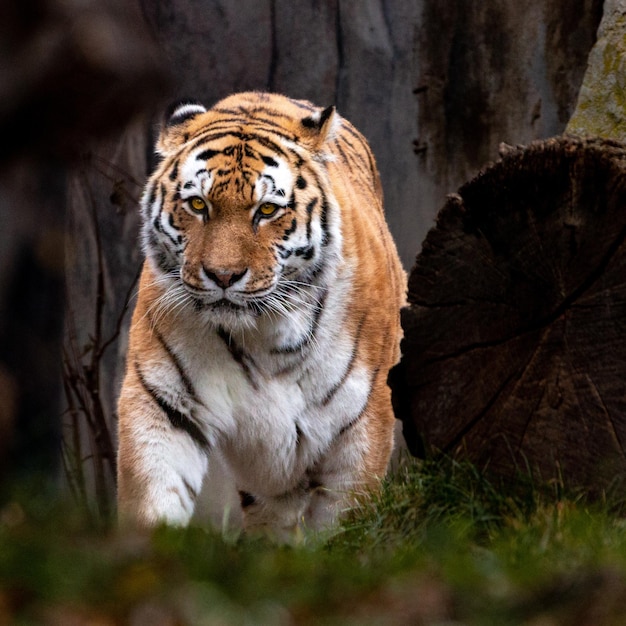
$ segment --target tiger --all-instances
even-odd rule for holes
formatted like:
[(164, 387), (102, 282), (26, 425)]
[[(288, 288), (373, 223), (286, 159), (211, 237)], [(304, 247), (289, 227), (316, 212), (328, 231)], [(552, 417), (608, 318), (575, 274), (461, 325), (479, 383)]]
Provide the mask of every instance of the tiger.
[(245, 533), (258, 531), (282, 541), (308, 531), (330, 529), (362, 499), (377, 491), (386, 472), (394, 443), (394, 417), (386, 375), (400, 354), (400, 311), (405, 299), (406, 277), (384, 215), (381, 183), (374, 156), (364, 136), (332, 107), (323, 108), (278, 94), (247, 92), (229, 96), (208, 109), (195, 101), (180, 103), (162, 125), (154, 148), (160, 159), (143, 192), (141, 238), (145, 257), (129, 334), (125, 373), (118, 404), (118, 519), (141, 526), (189, 525), (204, 485), (210, 456), (218, 453), (232, 473), (238, 490)]

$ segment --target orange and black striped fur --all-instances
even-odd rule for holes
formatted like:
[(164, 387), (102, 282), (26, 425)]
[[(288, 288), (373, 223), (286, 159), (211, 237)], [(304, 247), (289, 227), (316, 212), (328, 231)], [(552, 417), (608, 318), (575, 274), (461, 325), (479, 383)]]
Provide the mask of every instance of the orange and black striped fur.
[(195, 103), (178, 107), (162, 130), (156, 147), (163, 160), (149, 180), (142, 201), (145, 260), (131, 331), (126, 374), (119, 402), (119, 512), (122, 518), (142, 524), (189, 522), (204, 480), (209, 456), (218, 450), (233, 472), (240, 494), (246, 529), (264, 528), (282, 538), (300, 527), (319, 528), (331, 525), (357, 495), (376, 487), (387, 468), (393, 442), (393, 417), (386, 374), (399, 357), (399, 312), (404, 299), (405, 277), (383, 215), (381, 186), (374, 158), (363, 136), (331, 107), (323, 110), (305, 102), (265, 93), (246, 93), (230, 96), (209, 110)]

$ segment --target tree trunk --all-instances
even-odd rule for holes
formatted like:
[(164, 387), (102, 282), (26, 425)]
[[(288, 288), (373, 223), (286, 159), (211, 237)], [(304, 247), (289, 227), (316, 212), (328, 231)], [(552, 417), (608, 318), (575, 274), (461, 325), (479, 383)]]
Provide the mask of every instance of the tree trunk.
[[(152, 103), (165, 84), (165, 73), (135, 5), (123, 0), (112, 0), (69, 3), (59, 0), (34, 0), (25, 3), (9, 2), (0, 4), (0, 147), (0, 341), (0, 475), (32, 481), (39, 490), (43, 478), (53, 482), (58, 465), (61, 433), (60, 402), (65, 287), (66, 203), (76, 195), (66, 185), (69, 166), (77, 161), (94, 138), (116, 133), (132, 118)], [(76, 264), (88, 282), (82, 258)], [(72, 240), (70, 254), (76, 250), (78, 238)], [(0, 488), (11, 481), (0, 481)]]
[(600, 493), (626, 474), (626, 148), (614, 142), (560, 138), (532, 144), (526, 149), (515, 149), (448, 198), (409, 277), (409, 305), (401, 315), (405, 333), (402, 362), (391, 374), (394, 402), (412, 452), (419, 455), (440, 451), (467, 458), (506, 478), (529, 471), (543, 480), (555, 479)]

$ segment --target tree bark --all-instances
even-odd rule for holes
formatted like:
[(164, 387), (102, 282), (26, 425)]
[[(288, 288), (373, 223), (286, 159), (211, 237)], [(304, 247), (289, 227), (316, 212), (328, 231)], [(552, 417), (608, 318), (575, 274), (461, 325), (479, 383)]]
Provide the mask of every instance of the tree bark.
[[(61, 433), (60, 397), (65, 286), (66, 202), (73, 192), (66, 187), (68, 168), (86, 151), (88, 142), (118, 131), (151, 102), (167, 80), (135, 6), (122, 0), (90, 1), (70, 4), (61, 0), (34, 0), (22, 3), (8, 2), (0, 5), (0, 162), (0, 212), (1, 216), (0, 249), (0, 474), (33, 481), (37, 489), (43, 478), (53, 482), (58, 465)], [(90, 279), (79, 259), (78, 267), (86, 279)]]
[(440, 451), (469, 459), (507, 479), (519, 472), (587, 488), (596, 493), (619, 481), (626, 471), (626, 192), (626, 148), (610, 141), (558, 138), (532, 144), (527, 149), (515, 149), (448, 198), (417, 259), (409, 279), (409, 305), (401, 315), (405, 333), (402, 362), (391, 374), (395, 408), (403, 420), (405, 436), (414, 455)]

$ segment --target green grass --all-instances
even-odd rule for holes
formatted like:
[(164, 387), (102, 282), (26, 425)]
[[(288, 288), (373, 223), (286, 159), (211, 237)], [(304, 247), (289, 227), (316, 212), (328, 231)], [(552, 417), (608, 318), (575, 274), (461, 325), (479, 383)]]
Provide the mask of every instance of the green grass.
[(11, 500), (0, 513), (0, 624), (305, 624), (514, 625), (626, 625), (626, 525), (618, 505), (605, 503), (587, 504), (584, 498), (564, 495), (561, 489), (541, 489), (526, 482), (498, 489), (470, 465), (444, 459), (422, 463), (406, 461), (373, 502), (354, 512), (333, 537), (314, 537), (300, 547), (278, 547), (259, 540), (223, 536), (201, 528), (183, 529), (160, 528), (149, 534), (127, 534), (90, 525), (80, 511), (45, 500)]

